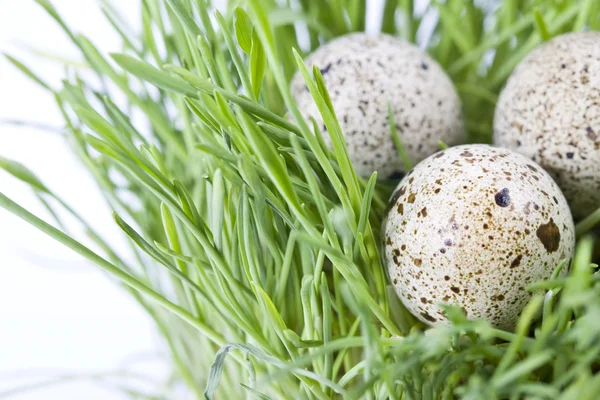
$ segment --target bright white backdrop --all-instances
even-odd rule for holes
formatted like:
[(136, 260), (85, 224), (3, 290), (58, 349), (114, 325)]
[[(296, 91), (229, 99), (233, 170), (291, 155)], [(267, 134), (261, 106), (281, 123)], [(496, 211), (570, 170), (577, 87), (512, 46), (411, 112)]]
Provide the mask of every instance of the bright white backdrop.
[[(0, 209), (0, 395), (5, 390), (65, 373), (100, 373), (134, 365), (137, 369), (164, 376), (164, 369), (156, 363), (159, 341), (149, 320), (135, 302), (97, 270), (78, 256)], [(120, 241), (108, 210), (100, 199), (92, 181), (70, 153), (61, 138), (43, 130), (0, 126), (0, 155), (17, 160), (31, 167), (52, 189), (61, 194), (100, 231), (113, 238), (117, 248)], [(63, 74), (62, 68), (51, 62), (44, 62), (23, 49), (28, 45), (45, 52), (78, 59), (78, 53), (45, 12), (31, 0), (0, 0), (0, 51), (17, 55), (55, 85)], [(18, 119), (36, 121), (59, 127), (61, 122), (51, 97), (29, 81), (2, 59), (0, 63), (0, 119)], [(73, 28), (93, 38), (99, 47), (107, 51), (119, 51), (118, 40), (104, 21), (95, 0), (55, 0), (54, 4)], [(88, 381), (78, 381), (13, 397), (21, 400), (48, 399), (125, 399), (125, 395)], [(27, 188), (5, 173), (0, 173), (0, 190), (39, 215), (48, 217)], [(125, 0), (119, 2), (124, 15), (138, 16), (139, 0)]]
[[(156, 377), (167, 376), (165, 366), (158, 361), (161, 349), (152, 324), (135, 302), (95, 268), (73, 253), (6, 212), (0, 209), (0, 399), (4, 391), (61, 374), (90, 374), (111, 371), (126, 366)], [(117, 248), (123, 247), (122, 240), (91, 179), (71, 154), (61, 138), (41, 129), (10, 127), (0, 124), (0, 155), (20, 161), (33, 169), (51, 189), (60, 194), (82, 214)], [(0, 0), (0, 51), (17, 55), (50, 83), (57, 84), (64, 71), (58, 64), (44, 61), (27, 50), (28, 46), (37, 50), (71, 59), (80, 59), (77, 51), (44, 11), (31, 0)], [(59, 128), (61, 120), (51, 98), (12, 67), (2, 58), (0, 62), (0, 120), (13, 119), (33, 121)], [(118, 39), (100, 14), (97, 0), (53, 0), (54, 4), (70, 26), (92, 38), (97, 46), (106, 52), (120, 50)], [(24, 393), (13, 398), (20, 400), (61, 399), (117, 400), (126, 398), (123, 394), (92, 382), (80, 380)], [(43, 218), (48, 216), (26, 186), (0, 171), (0, 191)], [(136, 29), (140, 0), (114, 1)], [(373, 1), (371, 11), (378, 9), (382, 1)], [(377, 12), (372, 12), (371, 20), (378, 20)]]

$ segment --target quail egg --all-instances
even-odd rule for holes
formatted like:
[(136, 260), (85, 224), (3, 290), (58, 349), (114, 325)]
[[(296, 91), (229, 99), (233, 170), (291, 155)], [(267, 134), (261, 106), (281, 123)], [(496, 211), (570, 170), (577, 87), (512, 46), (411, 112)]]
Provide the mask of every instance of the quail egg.
[[(408, 42), (388, 35), (372, 36), (362, 33), (352, 33), (336, 39), (322, 46), (306, 60), (306, 64), (311, 69), (316, 65), (321, 71), (344, 136), (353, 165), (359, 176), (368, 177), (376, 170), (381, 178), (401, 177), (404, 169), (391, 135), (389, 122), (388, 104), (391, 110), (398, 134), (412, 162), (416, 163), (438, 150), (440, 140), (451, 145), (462, 142), (464, 131), (460, 100), (451, 81), (439, 64), (423, 51)], [(291, 90), (299, 108), (306, 118), (313, 116), (331, 145), (324, 122), (299, 72), (293, 79)]]
[(461, 307), (469, 319), (488, 319), (494, 326), (504, 329), (512, 329), (531, 295), (526, 289), (528, 284), (550, 277), (560, 261), (572, 259), (575, 241), (573, 220), (565, 198), (553, 180), (539, 165), (518, 153), (485, 145), (465, 145), (447, 149), (425, 159), (403, 178), (392, 196), (384, 230), (384, 251), (389, 277), (399, 298), (414, 315), (427, 324), (448, 324), (441, 304), (448, 303)]
[(566, 34), (555, 38), (535, 49), (514, 70), (501, 94), (495, 111), (494, 132), (494, 144), (515, 150), (533, 159), (551, 174), (563, 191), (576, 218), (585, 217), (600, 207), (600, 32)]

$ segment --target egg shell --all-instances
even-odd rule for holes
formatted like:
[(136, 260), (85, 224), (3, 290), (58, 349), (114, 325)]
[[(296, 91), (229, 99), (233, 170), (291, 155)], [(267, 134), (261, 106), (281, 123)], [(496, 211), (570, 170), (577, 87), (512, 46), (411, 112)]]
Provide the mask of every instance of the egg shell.
[(494, 144), (515, 150), (535, 160), (553, 176), (563, 191), (576, 218), (585, 217), (600, 207), (600, 32), (563, 34), (534, 49), (514, 70), (501, 94), (496, 108), (494, 124)]
[(575, 243), (574, 226), (568, 205), (558, 186), (540, 166), (518, 153), (485, 145), (466, 145), (447, 149), (424, 160), (400, 182), (392, 196), (384, 230), (384, 253), (390, 280), (402, 302), (414, 315), (427, 324), (448, 324), (441, 305), (446, 302), (462, 308), (469, 319), (488, 319), (494, 326), (504, 329), (512, 329), (530, 296), (525, 286), (540, 280), (549, 278), (561, 260), (572, 258)]
[[(315, 64), (321, 71), (344, 136), (353, 165), (360, 176), (368, 177), (376, 170), (380, 178), (400, 176), (404, 169), (391, 135), (388, 111), (388, 103), (393, 114), (398, 134), (413, 164), (439, 150), (439, 140), (449, 144), (458, 144), (463, 140), (464, 130), (460, 100), (451, 81), (438, 63), (423, 51), (406, 41), (387, 35), (373, 37), (363, 33), (353, 33), (338, 38), (320, 47), (305, 61), (310, 71)], [(324, 134), (326, 142), (332, 146), (324, 122), (300, 73), (297, 73), (292, 82), (291, 90), (299, 108), (307, 120), (313, 116)]]

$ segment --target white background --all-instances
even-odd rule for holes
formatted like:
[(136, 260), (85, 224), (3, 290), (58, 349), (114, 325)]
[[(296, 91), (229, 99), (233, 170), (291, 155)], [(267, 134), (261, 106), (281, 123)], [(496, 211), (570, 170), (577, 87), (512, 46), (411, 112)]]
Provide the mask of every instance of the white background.
[[(84, 374), (111, 372), (121, 368), (144, 370), (154, 375), (165, 376), (165, 370), (157, 362), (161, 347), (150, 320), (129, 296), (87, 262), (0, 208), (0, 398), (3, 391), (66, 373)], [(122, 237), (118, 235), (108, 209), (101, 200), (92, 180), (69, 152), (62, 139), (57, 135), (38, 129), (8, 127), (0, 124), (0, 155), (20, 161), (30, 167), (55, 191), (60, 194), (89, 220), (99, 231), (109, 235), (116, 247), (122, 246)], [(16, 55), (55, 86), (59, 83), (64, 70), (55, 63), (43, 61), (26, 50), (29, 45), (35, 49), (73, 59), (80, 59), (78, 53), (43, 9), (31, 0), (0, 0), (0, 51)], [(0, 62), (0, 120), (17, 119), (42, 122), (59, 128), (61, 120), (52, 98), (22, 75), (3, 58)], [(119, 51), (119, 41), (102, 17), (95, 0), (54, 0), (55, 5), (71, 27), (94, 39), (96, 45), (106, 51)], [(50, 387), (12, 397), (19, 400), (48, 399), (125, 399), (123, 394), (90, 381), (80, 380), (74, 383)], [(0, 172), (0, 191), (39, 215), (48, 218), (27, 187), (5, 173)], [(118, 2), (124, 14), (131, 17), (133, 26), (137, 26), (138, 0), (126, 0)]]
[[(84, 375), (115, 371), (124, 368), (133, 369), (163, 379), (167, 374), (159, 339), (154, 332), (152, 324), (137, 304), (92, 265), (0, 208), (0, 399), (4, 391), (62, 374), (75, 373)], [(91, 178), (79, 164), (58, 135), (39, 129), (12, 127), (0, 124), (0, 155), (19, 161), (33, 169), (52, 190), (60, 194), (117, 248), (123, 248), (123, 241)], [(0, 0), (0, 50), (17, 56), (51, 84), (58, 85), (65, 71), (56, 63), (45, 61), (32, 54), (31, 49), (75, 60), (80, 60), (78, 52), (47, 14), (31, 0)], [(60, 128), (62, 121), (51, 97), (22, 75), (2, 58), (0, 62), (0, 120), (15, 119), (38, 122)], [(75, 31), (85, 33), (103, 51), (120, 51), (119, 40), (99, 12), (97, 0), (53, 0), (54, 4), (67, 22)], [(88, 380), (79, 380), (10, 397), (20, 400), (55, 399), (125, 399), (123, 393), (106, 388)], [(0, 171), (0, 191), (43, 218), (49, 218), (26, 186)], [(114, 1), (130, 20), (133, 30), (138, 28), (139, 0)], [(382, 0), (371, 2), (372, 10), (380, 8)], [(372, 21), (379, 19), (375, 12), (370, 15)]]

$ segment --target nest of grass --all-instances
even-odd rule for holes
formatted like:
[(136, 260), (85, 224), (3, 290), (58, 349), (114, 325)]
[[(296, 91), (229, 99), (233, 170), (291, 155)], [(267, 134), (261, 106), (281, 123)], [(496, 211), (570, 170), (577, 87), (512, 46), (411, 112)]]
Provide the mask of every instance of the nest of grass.
[[(485, 321), (468, 321), (459, 309), (447, 308), (452, 326), (429, 328), (417, 322), (401, 305), (385, 276), (380, 255), (380, 230), (391, 183), (360, 179), (354, 172), (318, 70), (308, 72), (301, 58), (332, 37), (366, 29), (367, 0), (233, 0), (219, 13), (210, 0), (142, 0), (142, 33), (130, 34), (126, 21), (105, 1), (103, 12), (123, 41), (121, 54), (101, 54), (90, 39), (71, 31), (48, 0), (36, 0), (76, 44), (91, 72), (70, 71), (60, 87), (52, 87), (13, 57), (8, 60), (51, 93), (64, 118), (69, 144), (100, 188), (131, 245), (131, 255), (117, 254), (100, 235), (25, 166), (1, 157), (0, 166), (29, 185), (51, 211), (62, 209), (73, 215), (89, 235), (78, 239), (63, 231), (60, 219), (47, 224), (0, 193), (0, 204), (116, 277), (154, 320), (172, 356), (175, 383), (184, 383), (193, 398), (234, 398), (497, 399), (595, 399), (600, 391), (600, 278), (593, 263), (594, 238), (587, 234), (600, 220), (600, 210), (577, 224), (578, 247), (568, 277), (554, 277), (527, 288), (536, 293), (525, 309), (514, 332), (499, 331)], [(493, 109), (502, 85), (519, 61), (539, 43), (564, 32), (600, 29), (600, 2), (593, 0), (480, 1), (466, 0), (433, 1), (419, 8), (410, 0), (387, 0), (382, 6), (380, 30), (419, 43), (445, 68), (462, 96), (470, 142), (491, 142)], [(302, 118), (290, 94), (289, 81), (300, 68), (332, 134), (333, 150), (326, 147), (320, 133)]]

